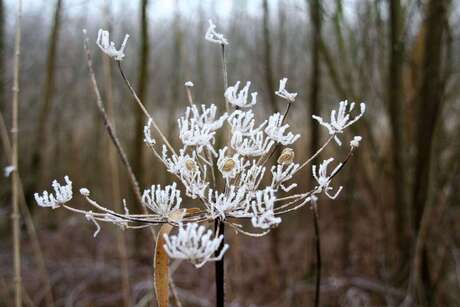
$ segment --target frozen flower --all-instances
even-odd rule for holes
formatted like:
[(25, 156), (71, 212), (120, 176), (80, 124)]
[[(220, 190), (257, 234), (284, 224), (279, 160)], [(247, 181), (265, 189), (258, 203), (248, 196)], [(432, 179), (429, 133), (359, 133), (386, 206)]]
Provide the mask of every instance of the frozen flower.
[(242, 211), (245, 211), (246, 207), (246, 190), (244, 187), (236, 188), (235, 186), (231, 186), (226, 193), (222, 193), (210, 189), (208, 193), (209, 209), (208, 207), (209, 212), (213, 218), (219, 217), (225, 219), (227, 215), (239, 216)]
[(237, 81), (235, 85), (227, 88), (224, 94), (226, 101), (236, 107), (243, 108), (253, 107), (256, 103), (257, 96), (257, 92), (251, 93), (251, 99), (248, 103), (248, 94), (251, 83), (249, 80), (244, 87), (238, 92), (240, 81)]
[(119, 50), (116, 49), (115, 44), (114, 42), (109, 40), (109, 32), (101, 29), (99, 29), (96, 43), (99, 47), (104, 53), (118, 61), (122, 61), (125, 56), (124, 52), (129, 35), (127, 33), (125, 36), (122, 44)]
[(320, 193), (323, 191), (329, 198), (334, 199), (337, 197), (342, 189), (342, 186), (340, 186), (336, 193), (332, 195), (328, 193), (333, 189), (330, 185), (332, 178), (336, 173), (341, 168), (342, 164), (338, 164), (336, 168), (331, 172), (331, 175), (327, 176), (327, 168), (330, 163), (335, 159), (330, 157), (330, 159), (324, 160), (319, 166), (318, 172), (316, 171), (318, 166), (314, 165), (312, 167), (312, 172), (313, 176), (319, 185), (315, 187), (315, 191)]
[(5, 177), (9, 177), (14, 170), (15, 170), (15, 166), (11, 165), (7, 166), (4, 169), (4, 175)]
[(350, 146), (354, 148), (358, 148), (360, 144), (360, 142), (362, 139), (362, 137), (360, 136), (354, 136), (354, 138), (350, 142)]
[(79, 191), (81, 195), (85, 197), (89, 197), (90, 193), (89, 189), (85, 188), (81, 188)]
[(233, 134), (231, 141), (231, 145), (233, 149), (237, 151), (240, 155), (245, 156), (252, 156), (254, 157), (261, 156), (269, 152), (274, 143), (274, 141), (269, 138), (264, 138), (263, 132), (260, 131), (256, 133), (248, 136), (245, 136), (238, 132)]
[(208, 261), (220, 261), (228, 248), (228, 244), (224, 244), (219, 255), (214, 256), (214, 253), (218, 250), (224, 239), (223, 235), (216, 237), (214, 237), (211, 230), (206, 231), (206, 228), (195, 223), (189, 223), (184, 227), (180, 225), (177, 235), (164, 235), (165, 242), (164, 249), (170, 258), (189, 260), (198, 268), (202, 267)]
[(278, 186), (282, 188), (284, 190), (283, 191), (287, 192), (296, 187), (297, 185), (298, 184), (294, 183), (287, 187), (283, 184), (286, 182), (291, 179), (299, 167), (299, 164), (294, 164), (292, 163), (287, 165), (281, 164), (280, 164), (273, 166), (271, 170), (273, 178), (272, 179), (272, 187), (276, 188), (277, 190)]
[(271, 228), (281, 223), (281, 218), (275, 217), (274, 212), (274, 203), (276, 199), (275, 191), (269, 187), (264, 190), (256, 192), (255, 196), (255, 200), (251, 201), (252, 214), (251, 221), (253, 226), (258, 228), (267, 229)]
[(201, 128), (209, 129), (210, 131), (214, 131), (221, 128), (228, 116), (226, 112), (220, 117), (217, 116), (217, 108), (213, 103), (208, 107), (204, 106), (206, 105), (201, 105), (201, 110), (195, 105), (190, 106), (192, 107), (187, 107), (186, 112), (184, 119), (196, 122)]
[(295, 101), (295, 99), (297, 95), (297, 93), (289, 93), (286, 89), (286, 84), (288, 80), (287, 78), (282, 78), (279, 83), (279, 87), (278, 91), (275, 91), (275, 94), (280, 97), (289, 101), (290, 103)]
[(150, 117), (147, 123), (144, 127), (144, 142), (149, 145), (153, 145), (157, 142), (155, 140), (151, 135), (151, 128), (153, 121)]
[(293, 162), (295, 155), (294, 150), (290, 148), (284, 148), (279, 157), (277, 161), (278, 164), (288, 165), (292, 163), (294, 163)]
[(339, 102), (339, 109), (337, 113), (336, 110), (332, 110), (330, 117), (331, 118), (329, 123), (324, 121), (322, 117), (315, 115), (311, 116), (316, 120), (323, 126), (327, 128), (330, 135), (334, 135), (334, 139), (338, 145), (342, 144), (337, 134), (343, 133), (343, 130), (351, 125), (361, 118), (365, 112), (366, 106), (363, 102), (360, 105), (360, 114), (356, 115), (354, 119), (350, 119), (350, 114), (356, 105), (353, 101), (349, 106), (347, 111), (348, 102), (347, 100)]
[(257, 162), (253, 160), (252, 165), (249, 167), (243, 169), (240, 176), (240, 186), (244, 186), (250, 195), (254, 194), (261, 182), (263, 178), (266, 169), (264, 166), (260, 166)]
[(206, 148), (217, 157), (217, 154), (214, 149), (212, 145), (214, 142), (215, 131), (206, 126), (201, 126), (197, 121), (191, 120), (182, 117), (178, 119), (179, 131), (179, 137), (186, 148), (190, 146), (195, 146), (199, 154), (204, 148)]
[(244, 111), (239, 110), (235, 110), (228, 118), (228, 123), (230, 124), (232, 133), (236, 133), (237, 132), (243, 135), (251, 135), (261, 130), (266, 125), (267, 121), (264, 121), (258, 128), (254, 128), (255, 124), (255, 118), (254, 114), (252, 110)]
[(52, 186), (54, 190), (54, 194), (52, 193), (48, 193), (47, 191), (43, 191), (42, 195), (35, 192), (34, 197), (38, 205), (42, 207), (47, 207), (56, 208), (60, 205), (70, 201), (72, 198), (72, 183), (67, 175), (64, 178), (66, 185), (61, 186), (55, 179), (52, 183)]
[(271, 139), (276, 142), (286, 146), (292, 144), (300, 138), (300, 134), (295, 135), (291, 132), (289, 132), (285, 135), (286, 131), (290, 126), (287, 124), (283, 125), (283, 121), (284, 117), (279, 113), (275, 113), (269, 117), (267, 126), (264, 131), (268, 136)]
[(166, 167), (169, 172), (177, 175), (185, 171), (191, 172), (197, 170), (196, 165), (195, 158), (196, 160), (196, 154), (194, 150), (192, 155), (187, 154), (183, 149), (180, 150), (179, 155), (174, 154), (170, 157), (168, 157), (168, 153), (167, 146), (163, 145), (162, 155), (162, 159)]
[(226, 45), (229, 43), (223, 34), (217, 33), (216, 30), (215, 32), (216, 26), (210, 18), (209, 21), (209, 27), (206, 32), (205, 37), (206, 40), (210, 42), (219, 44)]
[(167, 185), (163, 190), (160, 185), (152, 185), (150, 189), (145, 190), (142, 196), (142, 200), (145, 205), (155, 213), (163, 217), (167, 218), (171, 212), (179, 208), (183, 198), (180, 197), (180, 190), (176, 189), (176, 184), (175, 182), (171, 185)]
[(189, 87), (193, 87), (194, 85), (192, 81), (188, 81), (184, 83), (184, 86)]

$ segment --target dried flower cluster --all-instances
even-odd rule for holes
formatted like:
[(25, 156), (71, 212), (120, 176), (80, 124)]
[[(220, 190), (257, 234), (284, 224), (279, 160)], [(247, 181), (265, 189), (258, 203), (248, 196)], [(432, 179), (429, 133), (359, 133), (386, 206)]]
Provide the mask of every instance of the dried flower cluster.
[[(321, 193), (334, 200), (343, 188), (341, 187), (333, 194), (332, 180), (344, 164), (340, 163), (328, 174), (328, 167), (334, 159), (327, 159), (318, 166), (312, 165), (312, 174), (317, 183), (313, 189), (288, 196), (282, 194), (296, 188), (295, 176), (334, 139), (340, 145), (338, 135), (360, 118), (366, 110), (362, 103), (360, 113), (351, 119), (354, 103), (340, 102), (338, 111), (332, 110), (329, 123), (317, 114), (312, 117), (328, 129), (330, 137), (312, 158), (296, 163), (295, 151), (291, 147), (301, 136), (290, 131), (287, 119), (290, 107), (295, 103), (297, 94), (286, 91), (287, 78), (282, 78), (275, 94), (287, 101), (286, 110), (283, 114), (275, 113), (265, 120), (258, 122), (251, 108), (257, 104), (257, 92), (249, 93), (250, 81), (240, 91), (239, 82), (227, 88), (222, 97), (234, 109), (220, 114), (217, 105), (196, 105), (191, 101), (184, 114), (178, 120), (179, 138), (183, 146), (176, 151), (168, 142), (154, 136), (164, 136), (150, 116), (144, 130), (144, 141), (170, 174), (174, 175), (181, 186), (175, 183), (163, 187), (154, 184), (142, 193), (142, 204), (148, 210), (148, 214), (130, 214), (125, 205), (125, 213), (115, 212), (100, 205), (90, 197), (90, 191), (84, 188), (79, 191), (95, 211), (84, 211), (64, 205), (72, 199), (72, 182), (65, 176), (66, 185), (61, 186), (57, 181), (53, 182), (54, 193), (43, 192), (42, 196), (34, 194), (39, 206), (55, 208), (61, 206), (82, 214), (97, 225), (96, 235), (99, 230), (99, 221), (110, 222), (124, 228), (145, 227), (167, 223), (178, 227), (177, 234), (165, 236), (165, 249), (170, 258), (189, 259), (197, 268), (209, 261), (219, 260), (228, 248), (223, 242), (223, 236), (218, 236), (197, 223), (218, 221), (244, 234), (258, 236), (266, 233), (281, 223), (281, 215), (311, 203), (315, 204)], [(118, 61), (124, 59), (127, 35), (119, 51), (110, 40), (108, 32), (99, 30), (97, 44), (105, 54)], [(172, 214), (182, 207), (182, 195), (195, 200), (202, 206), (179, 220), (172, 218)], [(216, 26), (211, 22), (205, 37), (208, 41), (223, 45), (229, 44), (225, 37), (215, 31)], [(361, 137), (356, 136), (350, 143), (349, 156), (359, 145)], [(243, 220), (251, 221), (252, 227), (261, 231), (247, 231), (243, 226)], [(218, 137), (227, 141), (225, 145), (218, 147)], [(192, 90), (193, 83), (189, 81), (185, 83), (187, 90)], [(272, 157), (277, 154), (274, 165), (269, 166)]]

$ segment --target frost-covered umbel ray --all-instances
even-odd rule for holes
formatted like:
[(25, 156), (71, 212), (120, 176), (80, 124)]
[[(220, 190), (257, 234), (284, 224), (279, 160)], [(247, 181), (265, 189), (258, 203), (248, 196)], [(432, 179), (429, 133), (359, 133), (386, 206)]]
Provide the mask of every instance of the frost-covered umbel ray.
[[(169, 257), (189, 260), (199, 268), (207, 262), (220, 260), (228, 247), (222, 235), (214, 234), (203, 225), (214, 222), (222, 227), (227, 224), (234, 230), (250, 236), (262, 236), (282, 222), (281, 215), (308, 205), (316, 205), (321, 194), (333, 200), (338, 197), (342, 187), (333, 192), (333, 180), (359, 145), (362, 138), (356, 135), (350, 142), (347, 158), (328, 172), (328, 166), (335, 160), (331, 158), (312, 166), (312, 175), (317, 183), (308, 191), (298, 191), (297, 180), (304, 180), (298, 174), (334, 140), (340, 145), (339, 135), (344, 133), (345, 129), (360, 119), (365, 111), (365, 105), (360, 103), (360, 113), (351, 119), (354, 103), (340, 102), (337, 111), (332, 109), (330, 123), (318, 116), (312, 115), (321, 125), (326, 127), (330, 137), (311, 157), (296, 159), (294, 144), (302, 136), (291, 131), (288, 115), (290, 109), (295, 106), (296, 94), (286, 90), (287, 78), (282, 78), (279, 89), (275, 93), (286, 106), (284, 113), (275, 113), (266, 118), (258, 119), (252, 109), (257, 103), (257, 92), (249, 93), (250, 81), (240, 90), (240, 81), (223, 91), (220, 104), (194, 104), (191, 90), (196, 88), (190, 80), (183, 83), (188, 93), (188, 105), (178, 121), (178, 138), (182, 143), (181, 148), (173, 148), (162, 132), (155, 123), (154, 116), (147, 113), (141, 101), (137, 101), (147, 117), (144, 133), (144, 141), (153, 154), (177, 180), (164, 187), (152, 183), (137, 199), (146, 210), (145, 214), (131, 214), (124, 201), (124, 212), (116, 212), (98, 203), (87, 188), (80, 189), (80, 193), (90, 206), (91, 210), (76, 209), (69, 204), (72, 198), (72, 183), (66, 175), (64, 186), (53, 180), (53, 193), (34, 194), (39, 206), (55, 208), (62, 207), (81, 214), (96, 225), (95, 236), (100, 230), (99, 222), (109, 222), (124, 228), (148, 227), (168, 223), (177, 228), (177, 232), (165, 237), (165, 249)], [(116, 60), (123, 77), (134, 97), (138, 99), (121, 69), (127, 37), (118, 51), (109, 40), (109, 32), (99, 30), (97, 44), (106, 55)], [(216, 26), (211, 22), (205, 37), (209, 41), (223, 46), (229, 44), (223, 35), (215, 31)], [(176, 213), (182, 209), (183, 197), (200, 207), (194, 208), (178, 219)], [(233, 109), (221, 113), (218, 106), (228, 103)], [(254, 229), (247, 229), (241, 221), (249, 221)], [(134, 187), (138, 185), (134, 175), (130, 179)]]

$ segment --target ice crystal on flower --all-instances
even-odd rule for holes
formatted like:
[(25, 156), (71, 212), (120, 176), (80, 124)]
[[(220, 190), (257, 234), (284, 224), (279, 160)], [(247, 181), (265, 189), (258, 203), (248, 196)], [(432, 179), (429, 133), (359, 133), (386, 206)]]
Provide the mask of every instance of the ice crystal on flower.
[(244, 166), (243, 158), (240, 158), (238, 154), (234, 154), (232, 157), (226, 156), (227, 147), (223, 147), (225, 148), (219, 150), (219, 156), (217, 162), (218, 169), (221, 173), (223, 178), (227, 180), (235, 178), (237, 174), (239, 174), (241, 170)]
[(367, 106), (363, 103), (360, 104), (360, 113), (351, 120), (350, 115), (356, 105), (353, 101), (348, 108), (348, 101), (346, 100), (339, 103), (339, 108), (338, 112), (332, 109), (330, 117), (330, 122), (326, 122), (322, 117), (315, 115), (311, 116), (323, 126), (327, 128), (330, 135), (334, 135), (334, 139), (338, 145), (342, 144), (340, 140), (337, 135), (343, 133), (343, 130), (351, 125), (360, 119), (363, 115)]
[(275, 142), (269, 138), (264, 136), (263, 132), (259, 130), (259, 132), (246, 136), (238, 132), (234, 133), (231, 140), (231, 145), (233, 149), (237, 151), (240, 155), (245, 156), (249, 156), (256, 157), (261, 156), (269, 152)]
[(350, 142), (350, 146), (356, 148), (358, 148), (362, 139), (362, 137), (360, 136), (354, 136), (354, 138)]
[(297, 93), (290, 93), (286, 90), (286, 86), (288, 79), (286, 78), (282, 78), (279, 83), (279, 87), (278, 91), (275, 91), (275, 94), (280, 97), (289, 101), (289, 103), (294, 102), (297, 95)]
[(275, 113), (269, 117), (268, 123), (264, 131), (268, 136), (271, 139), (276, 142), (286, 146), (292, 144), (300, 138), (300, 134), (295, 135), (291, 132), (285, 133), (289, 127), (288, 123), (283, 125), (283, 121), (284, 117), (279, 113)]
[(223, 242), (223, 234), (215, 238), (211, 230), (206, 230), (206, 228), (195, 223), (190, 223), (184, 227), (180, 225), (177, 235), (164, 235), (165, 243), (164, 248), (169, 257), (177, 259), (187, 260), (191, 261), (197, 268), (201, 267), (207, 262), (220, 260), (228, 248), (228, 244), (224, 244), (218, 256), (213, 256)]
[(236, 107), (243, 108), (248, 108), (253, 106), (256, 104), (257, 96), (257, 92), (251, 93), (251, 99), (252, 100), (248, 101), (249, 88), (252, 82), (248, 81), (244, 87), (238, 92), (240, 83), (238, 80), (235, 85), (227, 88), (224, 94), (226, 101)]
[(153, 123), (153, 120), (150, 118), (147, 123), (144, 127), (144, 142), (149, 145), (152, 145), (156, 143), (155, 139), (151, 136), (151, 127)]
[(271, 228), (281, 223), (281, 218), (275, 216), (274, 211), (274, 203), (276, 199), (275, 191), (269, 187), (262, 191), (257, 191), (255, 195), (255, 199), (251, 201), (251, 205), (252, 213), (251, 221), (253, 226), (258, 228), (267, 229)]
[(35, 192), (34, 197), (38, 205), (42, 207), (47, 207), (56, 208), (65, 203), (70, 201), (73, 195), (72, 192), (72, 183), (67, 175), (64, 178), (66, 185), (60, 185), (57, 180), (52, 181), (52, 186), (54, 190), (54, 194), (47, 191), (43, 191), (41, 195)]
[(210, 18), (209, 20), (209, 26), (207, 30), (205, 35), (205, 39), (210, 42), (219, 44), (226, 45), (229, 43), (227, 39), (225, 38), (223, 34), (219, 33), (216, 32), (216, 26)]
[(227, 120), (231, 127), (232, 133), (236, 133), (237, 132), (243, 135), (251, 135), (261, 130), (266, 125), (267, 121), (265, 121), (258, 127), (254, 129), (255, 123), (255, 117), (253, 111), (251, 110), (246, 111), (236, 110), (229, 116)]
[(291, 179), (299, 167), (301, 165), (292, 163), (287, 165), (283, 164), (279, 164), (274, 166), (273, 165), (271, 170), (273, 178), (272, 179), (272, 187), (277, 188), (277, 187), (281, 187), (283, 191), (287, 192), (291, 190), (297, 186), (296, 182), (286, 187), (284, 184), (285, 183)]
[(180, 191), (176, 188), (177, 184), (175, 182), (171, 185), (167, 185), (163, 190), (160, 185), (152, 185), (150, 189), (145, 190), (142, 196), (142, 200), (145, 206), (146, 206), (154, 212), (162, 217), (168, 217), (171, 212), (179, 208), (183, 198), (180, 197)]
[(127, 33), (125, 36), (123, 42), (120, 48), (120, 49), (117, 50), (113, 41), (110, 41), (109, 36), (109, 32), (101, 29), (99, 29), (96, 43), (99, 47), (104, 53), (118, 61), (122, 61), (125, 56), (124, 52), (129, 36)]
[(239, 187), (231, 186), (226, 193), (222, 193), (210, 189), (208, 193), (208, 200), (210, 205), (209, 210), (212, 217), (215, 218), (219, 217), (225, 219), (227, 215), (234, 215), (239, 216), (242, 211), (245, 211), (246, 207), (246, 189), (243, 187)]
[(324, 192), (329, 198), (334, 199), (337, 197), (342, 189), (341, 185), (334, 195), (328, 193), (333, 189), (330, 185), (332, 178), (341, 167), (342, 165), (341, 163), (337, 165), (335, 169), (331, 173), (330, 175), (327, 174), (327, 170), (328, 166), (335, 158), (330, 158), (323, 161), (320, 165), (317, 172), (317, 166), (315, 165), (312, 166), (312, 172), (313, 176), (319, 185), (315, 187), (315, 191), (319, 193)]

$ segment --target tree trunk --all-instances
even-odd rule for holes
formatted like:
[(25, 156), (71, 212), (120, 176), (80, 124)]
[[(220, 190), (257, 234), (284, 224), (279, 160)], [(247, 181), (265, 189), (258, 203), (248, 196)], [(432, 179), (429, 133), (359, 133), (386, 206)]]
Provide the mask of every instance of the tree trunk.
[(269, 9), (267, 0), (263, 0), (263, 36), (264, 56), (265, 78), (266, 82), (266, 86), (268, 93), (268, 97), (272, 112), (278, 112), (278, 108), (276, 103), (274, 78), (273, 74), (272, 59), (272, 46), (270, 40), (271, 34), (270, 36), (269, 13)]

